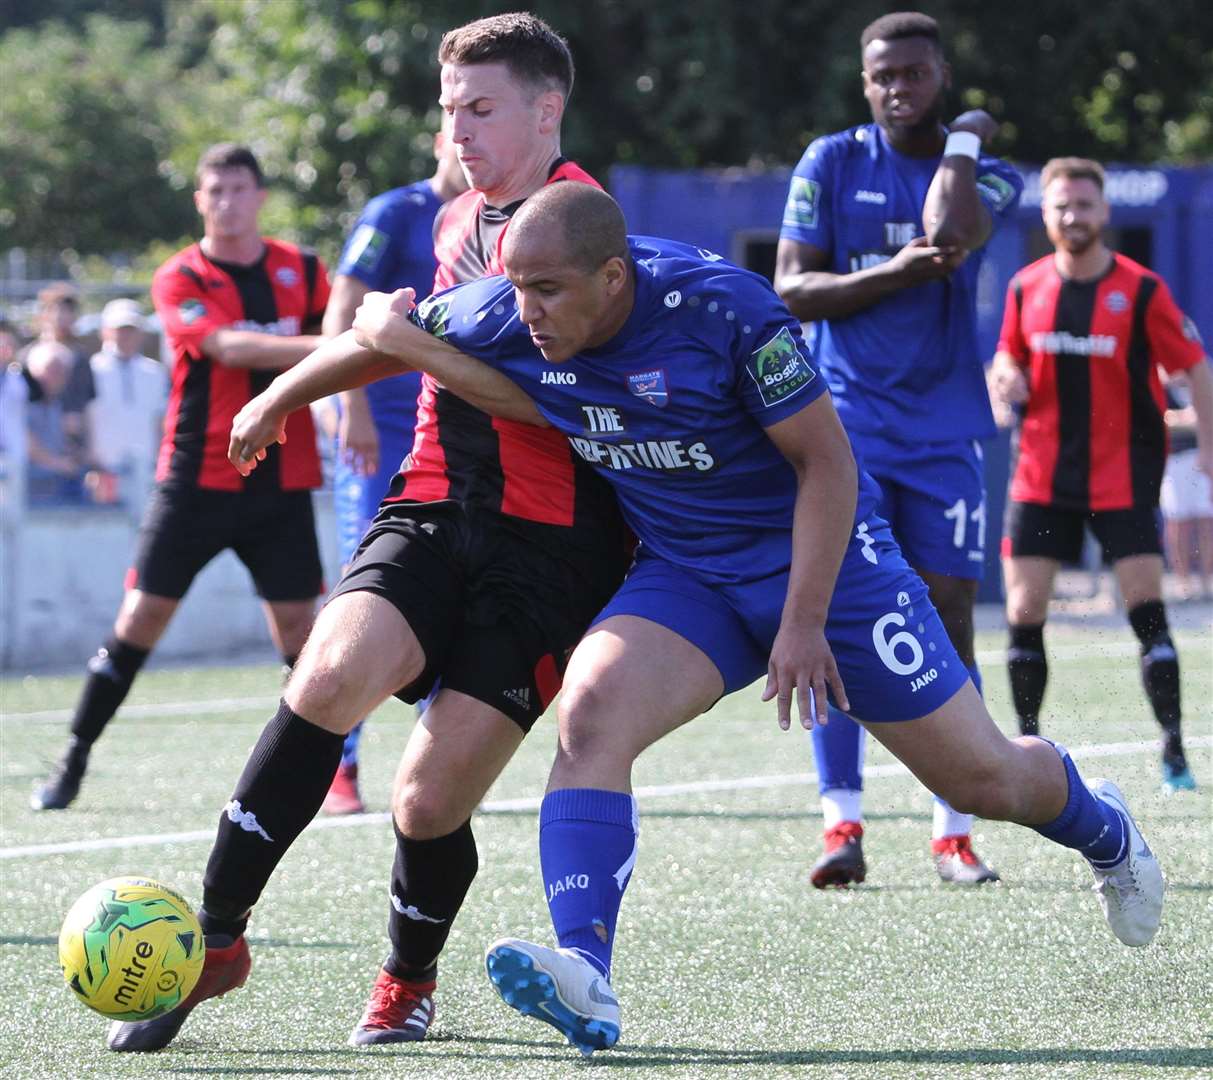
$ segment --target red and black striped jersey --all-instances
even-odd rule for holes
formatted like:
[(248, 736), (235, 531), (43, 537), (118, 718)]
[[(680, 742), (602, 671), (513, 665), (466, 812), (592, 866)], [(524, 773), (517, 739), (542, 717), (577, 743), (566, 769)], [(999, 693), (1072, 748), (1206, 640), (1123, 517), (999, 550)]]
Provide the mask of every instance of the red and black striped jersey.
[[(539, 523), (562, 526), (589, 524), (604, 514), (615, 515), (614, 501), (598, 478), (573, 453), (566, 438), (554, 429), (494, 418), (464, 402), (427, 374), (422, 380), (413, 450), (406, 459), (389, 499), (420, 501), (455, 499)], [(504, 208), (489, 206), (482, 192), (471, 190), (455, 198), (441, 210), (435, 226), (435, 252), (438, 262), (434, 291), (501, 272), (500, 249), (506, 227), (523, 200)], [(557, 159), (546, 183), (567, 180), (601, 186), (574, 163)]]
[(1022, 414), (1011, 499), (1074, 510), (1102, 511), (1156, 506), (1166, 457), (1165, 398), (1157, 368), (1172, 372), (1186, 370), (1204, 358), (1198, 336), (1177, 307), (1165, 283), (1156, 273), (1117, 253), (1107, 273), (1092, 281), (1072, 281), (1061, 277), (1050, 254), (1017, 272), (1009, 286), (998, 348), (1024, 366), (1030, 393)]
[(172, 353), (172, 382), (156, 473), (157, 481), (185, 483), (207, 489), (233, 491), (303, 490), (317, 486), (322, 481), (314, 428), (308, 408), (291, 413), (286, 423), (287, 443), (268, 447), (267, 458), (245, 479), (226, 459), (233, 417), (249, 400), (265, 389), (279, 372), (226, 366), (213, 361), (202, 353), (201, 343), (215, 331), (226, 328), (289, 336), (317, 332), (331, 290), (325, 268), (316, 256), (288, 243), (264, 238), (265, 252), (255, 264), (241, 266), (208, 258), (197, 243), (177, 253), (159, 268), (153, 279), (152, 298)]

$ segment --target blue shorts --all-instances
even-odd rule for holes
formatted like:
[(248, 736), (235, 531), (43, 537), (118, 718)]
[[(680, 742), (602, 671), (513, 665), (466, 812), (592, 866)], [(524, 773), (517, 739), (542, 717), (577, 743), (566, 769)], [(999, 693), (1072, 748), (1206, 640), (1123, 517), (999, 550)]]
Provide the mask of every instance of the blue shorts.
[(976, 439), (912, 444), (869, 435), (850, 435), (857, 458), (880, 487), (882, 496), (877, 512), (889, 522), (907, 560), (916, 569), (975, 581), (982, 578), (986, 537), (986, 511), (982, 448)]
[[(926, 586), (902, 556), (887, 524), (873, 515), (857, 527), (845, 554), (827, 618), (826, 634), (856, 719), (873, 722), (910, 720), (928, 714), (949, 700), (969, 677), (928, 598)], [(689, 570), (645, 553), (642, 547), (633, 571), (594, 622), (616, 615), (640, 616), (674, 631), (705, 653), (721, 672), (726, 694), (742, 688), (766, 674), (770, 650), (779, 625), (788, 582), (787, 573), (737, 585), (708, 583)]]
[(379, 505), (386, 494), (406, 455), (412, 450), (413, 432), (401, 433), (379, 429), (379, 465), (376, 473), (370, 476), (360, 474), (337, 456), (333, 477), (334, 509), (338, 535), (338, 551), (342, 567), (350, 563), (360, 542), (378, 511)]

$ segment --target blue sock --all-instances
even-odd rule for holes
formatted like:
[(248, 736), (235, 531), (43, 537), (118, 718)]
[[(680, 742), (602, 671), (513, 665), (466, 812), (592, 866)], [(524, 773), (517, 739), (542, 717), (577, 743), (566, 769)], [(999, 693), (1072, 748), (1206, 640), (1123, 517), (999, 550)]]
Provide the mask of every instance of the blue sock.
[(833, 789), (862, 791), (862, 751), (864, 731), (859, 724), (830, 705), (828, 725), (814, 725), (811, 734), (814, 754), (819, 780), (819, 793)]
[(579, 951), (609, 978), (617, 913), (637, 856), (638, 821), (636, 801), (631, 795), (599, 789), (564, 789), (548, 793), (541, 803), (539, 845), (545, 894), (559, 945)]
[(341, 767), (356, 767), (358, 763), (360, 739), (364, 722), (359, 722), (346, 736), (343, 744), (341, 760)]
[(1127, 824), (1119, 811), (1091, 794), (1082, 780), (1067, 750), (1049, 740), (1036, 736), (1054, 748), (1061, 758), (1066, 770), (1068, 786), (1067, 801), (1060, 815), (1052, 822), (1032, 827), (1043, 836), (1061, 845), (1078, 850), (1097, 868), (1106, 869), (1121, 862), (1127, 855), (1128, 835)]

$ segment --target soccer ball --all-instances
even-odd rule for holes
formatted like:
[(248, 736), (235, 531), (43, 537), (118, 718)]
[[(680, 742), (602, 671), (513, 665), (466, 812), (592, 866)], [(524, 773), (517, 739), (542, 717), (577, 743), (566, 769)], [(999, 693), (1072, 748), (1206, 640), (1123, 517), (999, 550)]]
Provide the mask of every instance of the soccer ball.
[(176, 891), (148, 878), (125, 877), (106, 880), (89, 889), (69, 910), (59, 936), (59, 958), (67, 984), (85, 1005), (111, 1018), (126, 1021), (148, 1020), (171, 1010), (187, 997), (198, 981), (203, 967), (205, 946), (199, 921), (184, 898)]

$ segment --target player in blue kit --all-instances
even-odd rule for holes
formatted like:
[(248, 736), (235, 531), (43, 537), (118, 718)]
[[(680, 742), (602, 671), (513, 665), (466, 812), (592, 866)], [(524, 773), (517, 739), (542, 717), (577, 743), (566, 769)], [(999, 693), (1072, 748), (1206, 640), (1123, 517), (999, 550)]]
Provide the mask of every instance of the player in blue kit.
[[(980, 441), (995, 434), (976, 331), (976, 291), (983, 250), (993, 230), (1014, 213), (1023, 185), (1014, 167), (980, 150), (996, 130), (995, 120), (977, 109), (943, 125), (945, 95), (951, 80), (935, 20), (915, 12), (899, 12), (875, 20), (861, 35), (864, 91), (875, 122), (818, 139), (810, 144), (793, 174), (777, 252), (776, 288), (795, 317), (817, 323), (816, 357), (859, 458), (881, 487), (880, 510), (910, 563), (924, 580), (953, 644), (980, 692), (981, 682), (974, 652), (973, 607), (983, 567), (986, 524)], [(817, 888), (865, 880), (861, 793), (864, 730), (840, 716), (812, 733), (825, 823), (825, 852), (811, 870), (811, 881)], [(971, 849), (972, 815), (959, 813), (936, 796), (932, 848), (936, 870), (945, 881), (975, 885), (998, 877)]]
[[(335, 337), (350, 328), (356, 308), (367, 293), (413, 286), (419, 293), (431, 290), (437, 266), (434, 248), (435, 219), (444, 204), (468, 188), (451, 139), (441, 130), (434, 136), (435, 174), (428, 179), (390, 190), (370, 200), (357, 220), (341, 255), (323, 325), (324, 336)], [(348, 566), (402, 462), (412, 447), (421, 374), (409, 371), (341, 394), (336, 465), (333, 482), (341, 566)], [(321, 809), (328, 814), (361, 813), (364, 808), (358, 787), (358, 750), (362, 729), (361, 722), (346, 735), (340, 764)]]
[[(461, 394), (503, 370), (614, 488), (639, 544), (634, 569), (571, 656), (559, 705), (557, 754), (540, 814), (541, 871), (559, 948), (508, 938), (491, 945), (485, 958), (492, 982), (508, 1005), (555, 1026), (586, 1054), (616, 1044), (621, 1013), (609, 983), (617, 914), (637, 856), (638, 812), (631, 790), (631, 765), (645, 748), (766, 672), (765, 700), (776, 699), (780, 727), (789, 728), (794, 692), (802, 725), (825, 721), (827, 699), (862, 723), (927, 785), (966, 811), (1026, 825), (1089, 859), (1106, 917), (1120, 941), (1145, 946), (1158, 930), (1163, 898), (1163, 877), (1114, 784), (1101, 780), (1085, 786), (1066, 750), (1034, 735), (1008, 739), (995, 727), (927, 597), (925, 585), (904, 561), (886, 523), (873, 512), (878, 493), (856, 470), (849, 443), (794, 320), (761, 278), (681, 243), (626, 237), (622, 215), (608, 195), (581, 185), (559, 183), (533, 196), (515, 217), (502, 249), (507, 278), (486, 279), (427, 299), (415, 317), (448, 344), (427, 341), (405, 315), (408, 294), (371, 294), (353, 325), (360, 344), (424, 369)], [(233, 427), (232, 460), (250, 463), (272, 440), (281, 419), (259, 417), (251, 405)], [(323, 385), (316, 363), (281, 378), (281, 408)], [(458, 357), (451, 344), (487, 363)]]

